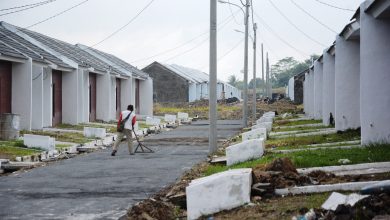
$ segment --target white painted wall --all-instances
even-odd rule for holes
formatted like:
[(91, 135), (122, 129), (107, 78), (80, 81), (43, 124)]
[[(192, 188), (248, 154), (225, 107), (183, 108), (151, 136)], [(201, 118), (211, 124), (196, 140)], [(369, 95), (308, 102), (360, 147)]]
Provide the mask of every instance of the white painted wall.
[(44, 68), (43, 83), (43, 127), (51, 127), (52, 125), (52, 72), (51, 68), (47, 67)]
[(12, 113), (19, 114), (21, 119), (20, 124), (20, 129), (31, 130), (32, 119), (32, 61), (30, 57), (25, 63), (12, 63), (12, 104), (11, 102)]
[(116, 120), (116, 77), (112, 75), (110, 77), (110, 96), (109, 113), (109, 120)]
[(303, 82), (303, 101), (304, 111), (307, 118), (309, 114), (308, 113), (308, 99), (307, 95), (308, 91), (308, 73), (305, 73), (305, 80)]
[(201, 86), (201, 99), (208, 99), (209, 95), (208, 97), (209, 94), (208, 89), (208, 83), (202, 83)]
[(104, 75), (97, 74), (96, 83), (96, 91), (96, 116), (97, 120), (110, 121), (110, 114), (111, 94), (110, 96), (111, 90), (111, 77), (109, 73), (102, 74)]
[(373, 142), (383, 141), (389, 143), (390, 141), (390, 116), (389, 112), (390, 106), (390, 88), (389, 84), (390, 80), (390, 45), (389, 41), (390, 37), (390, 24), (389, 20), (375, 19), (361, 10), (360, 13), (360, 23), (361, 27), (360, 32), (361, 36), (360, 47), (361, 56), (360, 57), (360, 100), (361, 130), (362, 144)]
[(360, 127), (360, 44), (358, 40), (350, 40), (346, 41), (342, 36), (336, 36), (336, 47), (335, 68), (335, 130), (342, 131), (349, 129), (355, 129)]
[(136, 92), (134, 91), (136, 91), (135, 86), (136, 88), (136, 80), (134, 77), (132, 80), (131, 93), (131, 98), (130, 96), (131, 100), (131, 101), (130, 105), (131, 103), (134, 107), (135, 108), (136, 108), (135, 103), (135, 96)]
[(314, 118), (314, 70), (312, 69), (309, 70), (308, 81), (308, 102), (309, 116), (310, 118)]
[(75, 70), (71, 72), (66, 72), (62, 71), (62, 123), (71, 124), (77, 124), (79, 123), (78, 116), (78, 107), (79, 103), (78, 101), (79, 97), (78, 82), (78, 70)]
[(287, 94), (291, 101), (294, 101), (294, 77), (291, 77), (288, 82), (288, 88), (287, 93), (289, 94)]
[(32, 67), (32, 116), (33, 116), (31, 120), (32, 121), (31, 128), (34, 129), (42, 129), (43, 127), (43, 81), (44, 73), (43, 68), (41, 65), (37, 65), (33, 64)]
[(322, 107), (322, 116), (323, 124), (325, 125), (329, 125), (329, 117), (331, 112), (334, 118), (335, 116), (335, 57), (330, 54), (325, 50), (323, 54), (323, 91), (322, 96), (323, 100)]
[(132, 94), (133, 95), (134, 95), (132, 92), (132, 82), (133, 78), (131, 77), (127, 79), (121, 79), (121, 111), (125, 110), (129, 104), (133, 104), (131, 101)]
[(323, 102), (322, 96), (323, 88), (322, 90), (323, 76), (323, 65), (320, 61), (316, 60), (314, 63), (314, 118), (318, 120), (321, 120), (322, 118), (322, 100)]
[(189, 83), (189, 96), (188, 98), (189, 102), (194, 102), (196, 99), (197, 93), (196, 95), (197, 89), (197, 87), (195, 83)]
[(200, 100), (201, 98), (202, 87), (201, 84), (196, 84), (196, 100)]
[(141, 80), (140, 83), (140, 114), (142, 115), (153, 116), (153, 79), (149, 77), (145, 80)]
[(90, 112), (89, 105), (89, 71), (83, 70), (79, 70), (79, 77), (83, 79), (82, 80), (80, 83), (80, 88), (82, 92), (81, 109), (82, 107), (82, 122), (89, 122), (89, 110)]

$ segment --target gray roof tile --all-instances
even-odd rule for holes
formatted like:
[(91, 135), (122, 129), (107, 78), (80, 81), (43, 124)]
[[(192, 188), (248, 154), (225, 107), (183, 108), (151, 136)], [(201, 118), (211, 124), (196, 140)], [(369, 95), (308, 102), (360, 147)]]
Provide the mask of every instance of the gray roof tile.
[(22, 54), (17, 51), (6, 45), (0, 41), (0, 54), (3, 55), (9, 56), (11, 57), (27, 59), (27, 57), (26, 57)]

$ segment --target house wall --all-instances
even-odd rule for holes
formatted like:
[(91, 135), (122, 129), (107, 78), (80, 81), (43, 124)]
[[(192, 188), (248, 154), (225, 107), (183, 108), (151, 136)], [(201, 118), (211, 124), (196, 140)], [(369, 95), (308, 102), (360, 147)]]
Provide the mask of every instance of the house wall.
[(314, 70), (312, 69), (309, 70), (308, 81), (308, 95), (307, 93), (308, 99), (308, 115), (310, 118), (314, 118)]
[(172, 72), (168, 70), (164, 67), (157, 64), (153, 65), (153, 64), (143, 69), (143, 71), (149, 74), (153, 79), (153, 90), (156, 95), (157, 102), (189, 102), (189, 83), (183, 78)]
[(153, 116), (153, 79), (149, 77), (145, 80), (141, 80), (140, 83), (140, 114), (142, 115)]
[(20, 129), (31, 130), (32, 119), (32, 61), (30, 57), (25, 63), (13, 63), (12, 66), (12, 112), (20, 115), (21, 119), (20, 124)]
[[(390, 19), (376, 19), (362, 10), (360, 10), (360, 96), (361, 135), (362, 144), (380, 141), (390, 143), (390, 114), (388, 113), (390, 108), (390, 64), (389, 60), (390, 54)], [(365, 8), (363, 4), (360, 8)]]
[(134, 104), (134, 102), (132, 102), (132, 98), (134, 95), (134, 93), (132, 91), (133, 78), (131, 77), (127, 79), (121, 79), (121, 111), (125, 110), (129, 104)]
[(116, 120), (116, 77), (111, 75), (110, 78), (110, 97), (110, 103), (108, 107), (109, 107), (109, 120)]
[(43, 127), (43, 108), (44, 104), (43, 99), (44, 101), (43, 91), (44, 93), (43, 86), (44, 70), (42, 66), (33, 64), (32, 67), (32, 111), (31, 128), (34, 129), (42, 129)]
[(342, 36), (337, 36), (336, 41), (336, 52), (337, 56), (335, 58), (335, 130), (342, 131), (349, 129), (355, 129), (360, 127), (360, 44), (358, 40), (345, 40)]
[(200, 100), (201, 99), (202, 89), (202, 85), (200, 84), (196, 84), (196, 100)]
[(294, 103), (298, 104), (302, 104), (303, 102), (303, 95), (303, 80), (302, 78), (295, 78), (294, 81)]
[(111, 105), (110, 107), (111, 101), (111, 77), (109, 73), (102, 74), (104, 75), (97, 74), (97, 80), (96, 78), (97, 83), (96, 94), (96, 117), (98, 120), (102, 120), (106, 122), (110, 121), (111, 117), (110, 116), (110, 111)]
[(323, 100), (322, 107), (322, 116), (323, 124), (325, 125), (329, 125), (329, 121), (330, 115), (331, 112), (334, 118), (335, 114), (335, 57), (328, 53), (329, 52), (324, 51), (323, 56), (323, 91), (322, 96)]
[(305, 115), (308, 116), (308, 99), (307, 95), (308, 91), (308, 73), (305, 73), (305, 80), (303, 82), (303, 103)]
[(79, 107), (78, 109), (80, 94), (79, 96), (78, 79), (78, 71), (77, 69), (71, 72), (66, 72), (62, 71), (62, 123), (69, 124), (76, 124), (80, 122), (80, 120), (78, 120), (78, 113)]
[(197, 96), (197, 87), (195, 83), (190, 83), (189, 86), (189, 94), (188, 98), (189, 102), (194, 102), (196, 100)]
[(293, 77), (289, 79), (288, 86), (288, 97), (292, 100), (290, 101), (294, 101), (294, 77)]
[(43, 127), (51, 127), (52, 125), (52, 76), (52, 72), (51, 68), (47, 67), (43, 68), (44, 73), (43, 78), (43, 123)]
[(78, 119), (79, 123), (82, 123), (89, 122), (89, 72), (81, 69), (77, 69), (78, 81), (78, 89), (79, 93), (78, 104)]
[(322, 86), (323, 80), (323, 65), (320, 61), (316, 60), (314, 63), (314, 118), (318, 120), (321, 120), (322, 118), (322, 101), (323, 103), (322, 94), (323, 90)]

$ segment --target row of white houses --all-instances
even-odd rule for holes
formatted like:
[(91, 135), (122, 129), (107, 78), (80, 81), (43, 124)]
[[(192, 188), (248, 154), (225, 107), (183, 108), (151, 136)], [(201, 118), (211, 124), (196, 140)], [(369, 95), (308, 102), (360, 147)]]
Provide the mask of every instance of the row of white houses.
[[(193, 102), (195, 101), (209, 98), (209, 75), (199, 70), (174, 64), (163, 64), (158, 62), (154, 62), (144, 68), (143, 71), (149, 74), (155, 81), (153, 85), (155, 94), (155, 100), (158, 102)], [(218, 80), (217, 85), (217, 99), (221, 100), (234, 97), (241, 99), (241, 91), (228, 83)]]
[(128, 104), (133, 104), (138, 114), (153, 115), (153, 81), (148, 75), (113, 55), (82, 45), (74, 45), (25, 29), (14, 26), (1, 21), (0, 26), (0, 113), (10, 113), (19, 114), (21, 118), (20, 127), (27, 130), (53, 126), (61, 123), (74, 124), (99, 120), (104, 121), (116, 120), (120, 111), (126, 108)]
[(389, 112), (390, 106), (390, 0), (369, 0), (362, 3), (349, 23), (336, 38), (335, 44), (324, 50), (323, 54), (305, 74), (304, 86), (304, 110), (308, 117), (322, 120), (325, 125), (329, 125), (330, 115), (334, 116), (336, 130), (341, 131), (352, 129), (361, 128), (361, 136), (362, 144), (377, 142), (390, 142), (390, 116)]

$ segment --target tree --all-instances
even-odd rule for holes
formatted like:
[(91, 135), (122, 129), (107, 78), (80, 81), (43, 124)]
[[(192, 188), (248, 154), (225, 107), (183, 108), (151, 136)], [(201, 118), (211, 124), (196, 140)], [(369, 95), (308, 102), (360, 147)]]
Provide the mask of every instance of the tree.
[[(260, 78), (256, 78), (256, 88), (262, 88), (262, 86), (264, 83), (262, 79)], [(249, 89), (253, 89), (253, 79), (251, 79), (248, 86)]]
[(237, 84), (238, 80), (236, 76), (234, 75), (230, 75), (228, 79), (228, 83), (233, 86), (235, 86)]
[(287, 57), (280, 60), (276, 63), (277, 64), (272, 65), (272, 70), (271, 68), (272, 74), (271, 81), (274, 87), (282, 87), (287, 85), (290, 78), (295, 75), (303, 71), (311, 66), (312, 62), (312, 60), (316, 60), (320, 56), (316, 55), (310, 55), (312, 56), (308, 59), (302, 62), (300, 62), (296, 60), (292, 57)]

